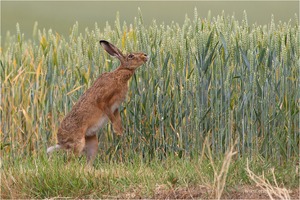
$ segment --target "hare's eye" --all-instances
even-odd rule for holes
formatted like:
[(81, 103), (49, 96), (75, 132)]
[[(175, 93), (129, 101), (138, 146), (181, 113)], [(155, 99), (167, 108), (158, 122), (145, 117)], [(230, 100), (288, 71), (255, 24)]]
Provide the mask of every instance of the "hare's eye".
[(129, 54), (128, 57), (130, 59), (131, 59), (135, 56), (133, 54)]

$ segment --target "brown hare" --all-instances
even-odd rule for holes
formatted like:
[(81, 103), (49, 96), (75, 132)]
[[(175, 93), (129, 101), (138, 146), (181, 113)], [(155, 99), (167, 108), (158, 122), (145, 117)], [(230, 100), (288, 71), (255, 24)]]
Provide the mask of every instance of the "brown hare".
[(91, 87), (80, 97), (78, 101), (62, 121), (58, 130), (57, 135), (58, 144), (47, 149), (47, 154), (59, 149), (64, 149), (73, 152), (76, 156), (84, 152), (86, 154), (88, 163), (93, 163), (98, 149), (98, 141), (96, 135), (97, 131), (110, 119), (114, 130), (118, 135), (122, 135), (123, 130), (122, 126), (121, 117), (118, 109), (121, 103), (125, 100), (128, 89), (128, 82), (135, 72), (136, 69), (148, 60), (148, 56), (144, 53), (132, 53), (125, 55), (116, 47), (110, 43), (102, 39), (100, 43), (105, 50), (112, 56), (118, 58), (120, 62), (120, 66), (112, 72), (104, 73), (100, 75)]

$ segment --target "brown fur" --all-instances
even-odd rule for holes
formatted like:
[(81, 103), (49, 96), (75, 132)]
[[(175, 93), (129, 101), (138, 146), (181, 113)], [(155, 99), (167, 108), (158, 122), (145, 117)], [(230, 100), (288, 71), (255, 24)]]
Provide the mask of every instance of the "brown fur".
[(128, 82), (137, 68), (146, 62), (148, 58), (146, 54), (142, 53), (132, 53), (124, 56), (121, 51), (107, 41), (101, 40), (100, 43), (109, 54), (116, 57), (121, 61), (120, 65), (116, 70), (100, 75), (94, 83), (79, 99), (70, 111), (61, 122), (57, 135), (58, 145), (48, 148), (47, 152), (49, 153), (57, 149), (64, 149), (73, 151), (75, 154), (79, 155), (84, 151), (86, 154), (89, 162), (93, 161), (97, 153), (98, 143), (96, 135), (97, 131), (104, 125), (107, 120), (111, 121), (114, 130), (118, 135), (122, 135), (123, 131), (120, 114), (118, 108), (125, 99), (128, 91)]

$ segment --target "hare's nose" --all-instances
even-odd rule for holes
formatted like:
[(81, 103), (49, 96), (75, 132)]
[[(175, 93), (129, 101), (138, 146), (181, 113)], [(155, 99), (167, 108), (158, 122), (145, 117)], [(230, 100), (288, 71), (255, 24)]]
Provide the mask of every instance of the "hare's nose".
[(145, 58), (147, 62), (149, 60), (149, 56), (147, 54), (143, 54), (143, 55)]

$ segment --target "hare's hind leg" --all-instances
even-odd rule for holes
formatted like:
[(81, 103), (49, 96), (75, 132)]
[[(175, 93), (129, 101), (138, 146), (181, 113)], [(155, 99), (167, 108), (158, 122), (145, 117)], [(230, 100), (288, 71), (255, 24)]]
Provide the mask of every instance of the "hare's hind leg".
[(80, 156), (82, 153), (84, 149), (85, 145), (85, 137), (82, 137), (82, 138), (78, 140), (72, 141), (73, 144), (69, 145), (72, 146), (70, 150), (74, 152), (72, 153), (76, 156)]
[(86, 136), (85, 139), (85, 146), (84, 150), (86, 154), (87, 158), (87, 160), (88, 164), (92, 165), (97, 153), (98, 147), (98, 141), (96, 135), (92, 135), (94, 136)]
[(84, 149), (85, 143), (85, 139), (84, 137), (79, 139), (77, 138), (75, 139), (73, 138), (68, 141), (64, 143), (63, 144), (65, 148), (66, 152), (67, 163), (68, 162), (77, 160), (77, 158), (81, 155), (82, 155)]

